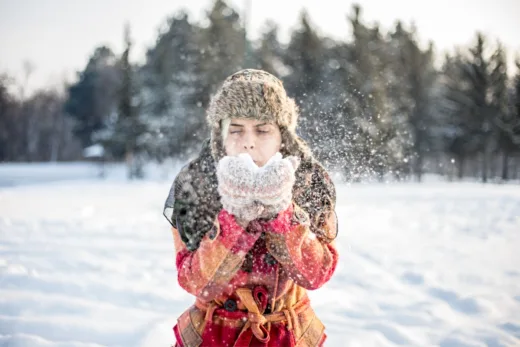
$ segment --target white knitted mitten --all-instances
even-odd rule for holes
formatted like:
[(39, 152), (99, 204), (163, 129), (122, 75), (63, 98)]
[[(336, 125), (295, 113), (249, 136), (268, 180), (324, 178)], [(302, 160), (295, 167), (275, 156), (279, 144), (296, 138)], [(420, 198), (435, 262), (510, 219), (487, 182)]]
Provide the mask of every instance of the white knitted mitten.
[(234, 215), (241, 224), (246, 224), (250, 221), (256, 219), (263, 212), (264, 208), (262, 205), (254, 201), (254, 184), (257, 167), (250, 155), (246, 154), (241, 154), (235, 157), (227, 156), (221, 159), (218, 164), (217, 168), (218, 190), (221, 197), (221, 202), (225, 210)]
[(284, 210), (289, 206), (292, 200), (292, 189), (295, 182), (295, 173), (300, 163), (300, 159), (293, 156), (282, 158), (281, 154), (277, 152), (263, 167), (259, 168), (256, 174), (254, 188), (254, 198), (266, 207), (261, 217), (272, 217)]

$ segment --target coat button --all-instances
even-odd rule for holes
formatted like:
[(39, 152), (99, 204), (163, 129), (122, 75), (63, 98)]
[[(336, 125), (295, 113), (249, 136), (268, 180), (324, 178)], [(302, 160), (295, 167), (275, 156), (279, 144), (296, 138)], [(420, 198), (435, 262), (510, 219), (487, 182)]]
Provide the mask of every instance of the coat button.
[(253, 257), (251, 253), (252, 252), (250, 252), (246, 254), (244, 261), (241, 267), (241, 270), (246, 272), (251, 273), (253, 268)]
[(272, 266), (276, 264), (277, 262), (277, 261), (271, 254), (267, 253), (264, 257), (264, 262), (267, 264)]
[(270, 303), (268, 303), (264, 312), (264, 314), (268, 314), (272, 313), (271, 308), (271, 307)]
[(231, 299), (227, 299), (224, 303), (223, 306), (226, 311), (231, 312), (235, 312), (237, 309), (237, 304), (235, 300)]
[(214, 240), (217, 236), (218, 235), (217, 230), (217, 228), (214, 224), (213, 226), (208, 233), (208, 236), (210, 240)]

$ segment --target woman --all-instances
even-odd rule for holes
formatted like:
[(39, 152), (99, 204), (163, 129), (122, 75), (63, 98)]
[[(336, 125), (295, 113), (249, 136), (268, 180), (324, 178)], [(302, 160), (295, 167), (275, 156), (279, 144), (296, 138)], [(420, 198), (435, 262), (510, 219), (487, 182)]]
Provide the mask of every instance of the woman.
[(338, 254), (334, 242), (337, 232), (337, 221), (335, 213), (335, 189), (326, 171), (312, 156), (307, 146), (295, 133), (298, 114), (294, 101), (287, 96), (281, 81), (269, 73), (258, 70), (242, 70), (227, 78), (212, 100), (208, 109), (207, 119), (211, 129), (211, 140), (205, 143), (199, 156), (182, 169), (176, 178), (165, 206), (165, 215), (172, 224), (179, 285), (197, 298), (195, 303), (180, 316), (174, 330), (178, 346), (322, 346), (326, 337), (323, 325), (312, 310), (306, 291), (318, 289), (331, 278), (338, 261)]

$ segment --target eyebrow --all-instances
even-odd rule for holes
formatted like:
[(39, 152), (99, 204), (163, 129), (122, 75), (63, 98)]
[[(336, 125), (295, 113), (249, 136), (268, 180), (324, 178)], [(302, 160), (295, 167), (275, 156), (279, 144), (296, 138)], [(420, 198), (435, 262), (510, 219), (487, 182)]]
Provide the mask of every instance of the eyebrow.
[[(241, 124), (231, 123), (230, 126), (243, 127), (245, 126)], [(269, 123), (263, 123), (255, 125), (255, 127), (259, 127), (271, 124)]]

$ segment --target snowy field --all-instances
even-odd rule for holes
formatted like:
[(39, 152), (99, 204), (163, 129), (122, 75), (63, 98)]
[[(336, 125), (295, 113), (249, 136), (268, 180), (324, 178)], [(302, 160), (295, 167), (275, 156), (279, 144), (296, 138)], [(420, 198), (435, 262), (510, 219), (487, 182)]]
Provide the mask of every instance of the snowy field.
[[(177, 285), (172, 238), (166, 221), (161, 214), (173, 173), (156, 172), (156, 176), (142, 182), (125, 182), (122, 168), (110, 168), (106, 180), (95, 180), (96, 169), (84, 164), (65, 165), (0, 165), (0, 347), (94, 347), (105, 346), (166, 347), (173, 342), (172, 327), (177, 316), (194, 301)], [(432, 182), (420, 185), (408, 183), (396, 184), (338, 185), (338, 211), (340, 231), (337, 242), (340, 253), (340, 263), (332, 280), (319, 290), (310, 293), (314, 308), (327, 327), (328, 346), (473, 346), (520, 346), (520, 186)]]

